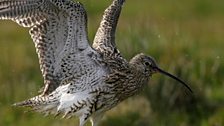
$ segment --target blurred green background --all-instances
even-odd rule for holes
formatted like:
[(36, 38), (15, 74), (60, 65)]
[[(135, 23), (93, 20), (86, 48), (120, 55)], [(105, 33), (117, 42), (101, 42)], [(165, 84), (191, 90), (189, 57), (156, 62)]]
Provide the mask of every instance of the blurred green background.
[[(143, 52), (154, 57), (162, 68), (178, 76), (187, 82), (191, 86), (194, 91), (194, 96), (179, 84), (171, 79), (161, 75), (155, 75), (141, 94), (137, 96), (130, 98), (106, 114), (102, 121), (101, 126), (224, 126), (224, 42), (224, 1), (222, 0), (160, 0), (127, 0), (124, 6), (117, 30), (117, 36), (116, 38), (118, 47), (124, 56), (129, 59), (137, 53)], [(77, 119), (73, 118), (68, 120), (57, 118), (50, 116), (45, 117), (38, 113), (24, 113), (26, 109), (10, 107), (14, 102), (21, 101), (37, 94), (38, 89), (42, 86), (43, 80), (39, 68), (37, 56), (35, 52), (34, 45), (28, 33), (28, 29), (21, 27), (10, 21), (0, 21), (0, 126), (73, 126), (78, 125)], [(89, 38), (92, 41), (97, 28), (105, 8), (110, 4), (111, 0), (80, 0), (85, 6), (87, 10), (89, 19)]]

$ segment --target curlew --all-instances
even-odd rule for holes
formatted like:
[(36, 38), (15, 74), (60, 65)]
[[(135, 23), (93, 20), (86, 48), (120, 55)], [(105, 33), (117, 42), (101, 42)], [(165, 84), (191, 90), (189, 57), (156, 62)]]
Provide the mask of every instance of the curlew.
[(32, 108), (33, 110), (47, 114), (61, 115), (64, 117), (68, 117), (77, 116), (80, 121), (80, 126), (84, 126), (87, 120), (91, 120), (92, 126), (97, 126), (104, 113), (124, 100), (138, 93), (147, 83), (153, 74), (157, 73), (161, 73), (170, 77), (178, 81), (191, 91), (190, 87), (183, 82), (183, 81), (159, 68), (153, 58), (142, 53), (138, 54), (129, 61), (123, 58), (116, 46), (115, 41), (115, 34), (116, 28), (124, 0), (113, 0), (112, 4), (105, 10), (103, 17), (93, 42), (93, 47), (90, 46), (87, 34), (87, 17), (85, 9), (81, 3), (68, 0), (0, 0), (0, 19), (5, 20), (11, 20), (24, 27), (30, 28), (29, 32), (33, 40), (39, 60), (40, 67), (44, 81), (44, 86), (40, 94), (27, 100), (14, 104), (16, 106), (23, 106)]

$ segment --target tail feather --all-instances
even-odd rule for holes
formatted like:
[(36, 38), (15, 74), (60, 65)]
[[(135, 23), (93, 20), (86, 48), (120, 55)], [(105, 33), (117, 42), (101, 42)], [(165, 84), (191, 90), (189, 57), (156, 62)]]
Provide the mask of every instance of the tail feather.
[(47, 103), (48, 98), (44, 97), (43, 97), (39, 95), (40, 96), (36, 96), (27, 100), (13, 104), (13, 106), (28, 107), (33, 107), (45, 104)]
[(59, 103), (59, 102), (56, 97), (44, 96), (38, 95), (40, 96), (36, 96), (27, 100), (13, 104), (13, 106), (20, 107), (30, 107), (32, 112), (33, 111), (34, 111), (46, 114), (55, 114), (57, 111), (57, 107)]
[(69, 118), (75, 115), (80, 117), (87, 113), (88, 113), (91, 111), (93, 111), (93, 105), (95, 101), (95, 96), (94, 98), (93, 94), (89, 94), (87, 91), (81, 92), (72, 93), (68, 93), (69, 85), (64, 85), (59, 87), (55, 90), (55, 91), (48, 95), (39, 95), (24, 101), (20, 102), (14, 104), (14, 106), (23, 107), (30, 107), (31, 109), (31, 111), (39, 112), (44, 114), (47, 115), (51, 114), (56, 116), (60, 115), (64, 115), (61, 117), (65, 118), (67, 117)]

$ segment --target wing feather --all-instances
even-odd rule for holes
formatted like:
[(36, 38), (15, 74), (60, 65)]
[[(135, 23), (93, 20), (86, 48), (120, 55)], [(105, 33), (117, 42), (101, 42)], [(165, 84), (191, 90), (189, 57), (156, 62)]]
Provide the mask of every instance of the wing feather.
[[(81, 61), (79, 57), (83, 50), (93, 51), (90, 47), (88, 42), (87, 33), (87, 19), (86, 12), (82, 5), (79, 3), (68, 0), (0, 0), (0, 19), (7, 19), (12, 20), (16, 22), (21, 26), (30, 28), (30, 34), (34, 42), (38, 56), (41, 70), (43, 75), (45, 85), (44, 90), (42, 94), (45, 95), (50, 93), (57, 88), (61, 80), (71, 75), (71, 71), (76, 71), (77, 67), (74, 60), (80, 60), (79, 63), (84, 64), (90, 60), (83, 56)], [(66, 71), (70, 71), (66, 74), (61, 74)], [(65, 67), (67, 63), (70, 67)], [(67, 62), (74, 62), (72, 64)], [(67, 58), (69, 60), (64, 60)], [(82, 54), (84, 55), (88, 53)]]
[(112, 54), (119, 54), (119, 52), (116, 47), (115, 38), (115, 33), (119, 17), (121, 12), (122, 6), (125, 1), (126, 0), (114, 0), (112, 4), (104, 11), (104, 14), (99, 27), (95, 36), (93, 44), (93, 48), (94, 48), (99, 51), (104, 53), (105, 54), (110, 56)]

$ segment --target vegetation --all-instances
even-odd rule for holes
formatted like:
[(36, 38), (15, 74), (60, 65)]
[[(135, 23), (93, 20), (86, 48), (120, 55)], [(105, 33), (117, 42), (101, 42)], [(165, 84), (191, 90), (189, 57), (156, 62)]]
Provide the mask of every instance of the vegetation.
[[(178, 83), (167, 77), (160, 75), (154, 75), (148, 85), (140, 95), (130, 98), (118, 106), (107, 113), (101, 124), (103, 126), (224, 126), (224, 65), (224, 39), (223, 35), (224, 31), (224, 1), (222, 0), (188, 0), (183, 1), (177, 0), (171, 0), (167, 1), (161, 0), (127, 0), (124, 6), (117, 31), (117, 46), (125, 57), (129, 59), (137, 53), (143, 52), (154, 57), (163, 69), (178, 76), (187, 82), (194, 91), (193, 95)], [(25, 109), (10, 107), (14, 102), (21, 101), (37, 94), (38, 89), (42, 86), (43, 82), (39, 68), (37, 56), (31, 39), (28, 33), (28, 29), (22, 28), (13, 22), (5, 21), (0, 21), (0, 126), (70, 126), (79, 124), (76, 118), (67, 120), (63, 119), (55, 119), (51, 116), (45, 117), (37, 113), (24, 113)], [(81, 0), (88, 12), (89, 20), (89, 37), (92, 41), (99, 23), (104, 9), (108, 6), (111, 1), (101, 0)]]

